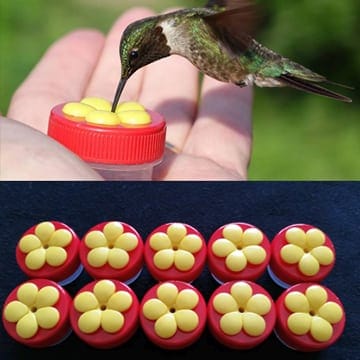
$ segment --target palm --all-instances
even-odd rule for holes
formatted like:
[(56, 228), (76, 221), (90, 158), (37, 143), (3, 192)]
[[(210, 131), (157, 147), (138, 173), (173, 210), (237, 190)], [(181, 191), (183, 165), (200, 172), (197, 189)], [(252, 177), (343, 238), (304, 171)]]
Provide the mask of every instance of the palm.
[[(205, 77), (200, 90), (198, 70), (182, 57), (170, 56), (138, 71), (128, 83), (120, 101), (130, 100), (139, 102), (148, 108), (162, 113), (167, 121), (167, 141), (181, 150), (181, 154), (166, 153), (163, 163), (155, 169), (155, 180), (208, 180), (219, 179), (237, 180), (246, 178), (251, 149), (251, 120), (252, 92), (251, 88), (240, 88)], [(121, 33), (129, 22), (152, 14), (149, 10), (135, 9), (127, 12), (116, 22), (106, 38), (97, 31), (83, 30), (76, 31), (61, 39), (51, 47), (13, 97), (7, 117), (15, 119), (46, 134), (50, 109), (55, 105), (69, 101), (76, 101), (85, 96), (95, 96), (112, 99), (120, 74), (120, 63), (118, 48)]]

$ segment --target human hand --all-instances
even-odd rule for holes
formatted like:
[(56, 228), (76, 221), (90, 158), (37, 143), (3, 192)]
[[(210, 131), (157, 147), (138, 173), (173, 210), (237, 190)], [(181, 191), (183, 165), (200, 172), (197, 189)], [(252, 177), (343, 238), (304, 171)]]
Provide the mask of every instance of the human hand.
[[(163, 114), (167, 122), (167, 141), (181, 151), (177, 153), (168, 150), (162, 163), (155, 169), (154, 180), (246, 180), (251, 151), (251, 131), (252, 87), (240, 88), (230, 84), (225, 84), (205, 76), (200, 89), (198, 70), (184, 58), (174, 55), (145, 67), (134, 74), (127, 84), (120, 101), (136, 101), (148, 108)], [(44, 56), (13, 96), (7, 117), (17, 120), (46, 134), (50, 111), (56, 104), (78, 100), (87, 96), (95, 96), (112, 100), (120, 75), (120, 62), (118, 48), (122, 32), (130, 22), (154, 14), (150, 10), (143, 8), (135, 8), (124, 13), (112, 27), (107, 37), (94, 30), (77, 30), (62, 38), (52, 45)], [(57, 167), (58, 163), (54, 161), (52, 166)], [(65, 158), (59, 157), (58, 162)]]

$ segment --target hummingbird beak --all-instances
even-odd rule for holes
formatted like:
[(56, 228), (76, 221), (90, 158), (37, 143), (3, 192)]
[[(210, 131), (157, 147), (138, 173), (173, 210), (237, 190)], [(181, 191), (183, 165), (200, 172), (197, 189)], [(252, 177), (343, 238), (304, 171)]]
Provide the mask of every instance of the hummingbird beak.
[(112, 104), (112, 108), (111, 111), (114, 112), (116, 111), (116, 108), (120, 98), (122, 92), (128, 79), (129, 78), (123, 78), (123, 76), (120, 80), (120, 81), (116, 90), (115, 96)]

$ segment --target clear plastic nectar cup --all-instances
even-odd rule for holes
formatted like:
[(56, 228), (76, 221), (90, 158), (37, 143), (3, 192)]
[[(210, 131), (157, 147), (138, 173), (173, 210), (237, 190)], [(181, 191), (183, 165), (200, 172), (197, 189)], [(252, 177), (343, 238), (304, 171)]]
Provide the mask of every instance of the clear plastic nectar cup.
[[(153, 111), (147, 110), (137, 103), (124, 103), (118, 105), (127, 105), (115, 113), (110, 112), (110, 103), (98, 98), (87, 98), (91, 101), (75, 103), (60, 104), (51, 109), (48, 131), (48, 135), (76, 154), (85, 161), (106, 180), (152, 180), (153, 168), (162, 161), (165, 149), (166, 123), (161, 114)], [(103, 105), (104, 101), (106, 106), (98, 106)]]

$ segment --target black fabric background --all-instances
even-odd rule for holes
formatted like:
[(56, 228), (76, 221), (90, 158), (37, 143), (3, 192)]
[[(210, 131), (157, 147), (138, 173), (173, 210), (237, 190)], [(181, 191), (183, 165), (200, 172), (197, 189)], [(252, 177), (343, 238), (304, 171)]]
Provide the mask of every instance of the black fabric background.
[[(270, 239), (285, 226), (296, 223), (307, 223), (318, 227), (329, 235), (336, 247), (336, 263), (332, 273), (322, 282), (336, 293), (343, 303), (346, 314), (346, 326), (342, 336), (331, 348), (315, 353), (302, 353), (288, 349), (273, 335), (255, 349), (244, 351), (227, 349), (216, 342), (206, 330), (200, 340), (188, 348), (176, 351), (164, 351), (148, 341), (140, 328), (130, 341), (115, 349), (103, 350), (90, 348), (73, 334), (59, 345), (43, 349), (31, 349), (17, 343), (8, 336), (1, 323), (0, 330), (0, 359), (36, 357), (49, 359), (53, 356), (64, 359), (68, 356), (119, 356), (123, 358), (133, 356), (154, 356), (158, 359), (206, 356), (234, 356), (248, 358), (258, 356), (278, 355), (293, 359), (360, 359), (360, 300), (359, 282), (360, 200), (360, 182), (214, 182), (124, 182), (120, 183), (66, 182), (2, 182), (0, 186), (1, 207), (0, 212), (1, 241), (0, 254), (0, 298), (1, 308), (8, 294), (18, 285), (27, 279), (17, 266), (15, 259), (15, 246), (22, 234), (31, 226), (45, 220), (59, 220), (72, 227), (80, 237), (91, 227), (103, 221), (118, 220), (128, 223), (137, 229), (144, 239), (155, 227), (168, 222), (184, 222), (196, 227), (208, 240), (213, 231), (224, 224), (237, 221), (248, 222), (262, 229)], [(207, 300), (218, 285), (205, 267), (201, 276), (193, 282)], [(144, 268), (140, 276), (131, 286), (140, 299), (155, 282)], [(283, 290), (273, 283), (266, 273), (257, 281), (268, 290), (275, 300)], [(91, 279), (84, 271), (78, 280), (65, 287), (72, 296)]]

